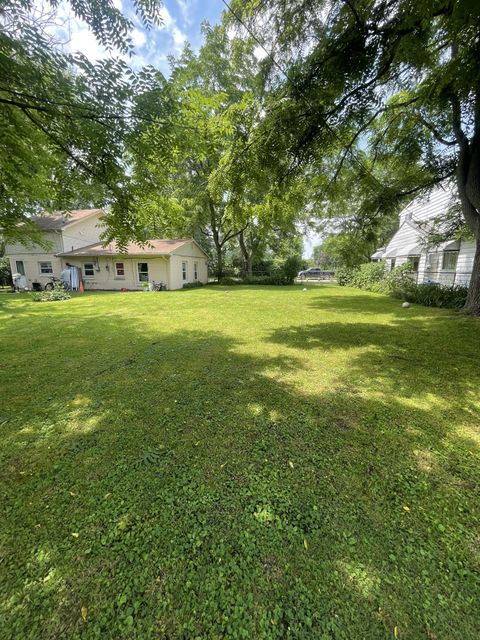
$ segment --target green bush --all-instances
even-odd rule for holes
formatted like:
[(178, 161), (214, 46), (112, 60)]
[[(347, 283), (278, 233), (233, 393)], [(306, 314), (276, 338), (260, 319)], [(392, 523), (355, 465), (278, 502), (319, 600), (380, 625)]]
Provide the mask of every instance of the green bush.
[(272, 285), (281, 286), (291, 284), (290, 277), (286, 277), (283, 273), (279, 272), (279, 273), (270, 275), (260, 276), (247, 276), (243, 279), (242, 283), (252, 285)]
[(435, 284), (416, 284), (411, 282), (401, 291), (396, 292), (396, 297), (400, 297), (409, 302), (428, 306), (457, 309), (461, 309), (466, 303), (468, 288), (460, 285), (446, 286)]
[(402, 292), (415, 283), (412, 278), (413, 270), (410, 260), (408, 261), (396, 267), (392, 270), (385, 273), (385, 278), (386, 286), (389, 292), (396, 297), (401, 297)]
[(289, 256), (284, 262), (280, 270), (286, 282), (282, 284), (293, 284), (296, 277), (297, 277), (298, 273), (302, 266), (302, 259), (298, 256)]
[(349, 284), (352, 286), (369, 291), (384, 292), (388, 291), (388, 286), (386, 280), (386, 268), (384, 262), (372, 262), (361, 265), (359, 269), (353, 272)]
[(65, 290), (62, 284), (56, 283), (53, 289), (49, 291), (45, 291), (37, 292), (32, 294), (32, 300), (36, 302), (43, 302), (58, 301), (67, 300), (71, 298), (71, 296), (69, 292)]
[(353, 269), (345, 267), (341, 267), (336, 270), (335, 275), (337, 282), (340, 286), (347, 286), (351, 284), (353, 276), (355, 272)]
[(218, 280), (218, 284), (220, 285), (229, 286), (233, 285), (242, 284), (242, 280), (238, 278), (228, 277), (223, 277)]
[(198, 281), (194, 281), (196, 282), (192, 282), (183, 284), (183, 289), (187, 289), (198, 288), (204, 286), (202, 282)]

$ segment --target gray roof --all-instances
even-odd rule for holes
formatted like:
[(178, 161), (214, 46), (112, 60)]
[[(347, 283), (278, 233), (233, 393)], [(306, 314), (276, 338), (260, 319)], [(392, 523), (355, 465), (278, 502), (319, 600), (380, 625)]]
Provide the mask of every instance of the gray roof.
[(82, 210), (59, 211), (49, 214), (32, 217), (32, 221), (36, 223), (41, 229), (46, 231), (51, 230), (59, 230), (64, 228), (81, 220), (97, 214), (104, 214), (103, 209), (80, 209)]

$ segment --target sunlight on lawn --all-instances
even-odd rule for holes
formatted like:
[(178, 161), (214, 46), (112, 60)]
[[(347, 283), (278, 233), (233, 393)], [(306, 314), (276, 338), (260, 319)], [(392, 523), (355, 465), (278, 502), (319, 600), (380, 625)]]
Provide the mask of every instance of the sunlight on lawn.
[[(405, 312), (397, 302), (379, 295), (331, 287), (314, 287), (304, 296), (300, 288), (234, 287), (228, 296), (220, 286), (201, 290), (129, 294), (86, 294), (65, 302), (37, 305), (20, 296), (1, 299), (3, 409), (0, 458), (5, 519), (0, 524), (3, 577), (0, 586), (0, 609), (5, 638), (180, 638), (393, 637), (395, 627), (398, 638), (476, 638), (479, 558), (479, 408), (478, 322), (448, 312), (414, 307)], [(88, 622), (82, 618), (81, 607), (88, 609)]]

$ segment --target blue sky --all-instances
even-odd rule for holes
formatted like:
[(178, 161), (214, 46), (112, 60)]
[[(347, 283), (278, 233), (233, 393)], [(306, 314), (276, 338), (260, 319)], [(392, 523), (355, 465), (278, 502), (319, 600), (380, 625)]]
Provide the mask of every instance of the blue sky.
[[(158, 68), (165, 74), (169, 74), (168, 56), (180, 56), (186, 41), (197, 51), (202, 44), (201, 23), (207, 21), (214, 25), (220, 21), (224, 6), (221, 0), (164, 0), (162, 11), (162, 24), (146, 29), (135, 13), (132, 0), (112, 0), (114, 5), (126, 15), (135, 25), (130, 35), (134, 44), (134, 54), (129, 60), (130, 65), (137, 69), (149, 64)], [(72, 52), (81, 52), (93, 61), (111, 55), (96, 40), (87, 25), (73, 16), (68, 5), (61, 4), (59, 8), (59, 24), (55, 30), (55, 34), (60, 37), (66, 48)], [(38, 1), (41, 7), (42, 0)]]

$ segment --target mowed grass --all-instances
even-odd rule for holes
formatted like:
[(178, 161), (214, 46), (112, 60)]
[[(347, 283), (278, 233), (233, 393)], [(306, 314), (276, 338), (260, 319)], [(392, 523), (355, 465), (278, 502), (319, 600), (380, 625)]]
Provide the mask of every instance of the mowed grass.
[(2, 406), (0, 413), (0, 637), (6, 640), (92, 638), (185, 639), (260, 638), (477, 640), (480, 633), (480, 322), (449, 312), (418, 307), (403, 309), (398, 301), (352, 289), (308, 286), (280, 288), (218, 287), (167, 293), (87, 294), (58, 303), (34, 304), (25, 296), (1, 296)]

